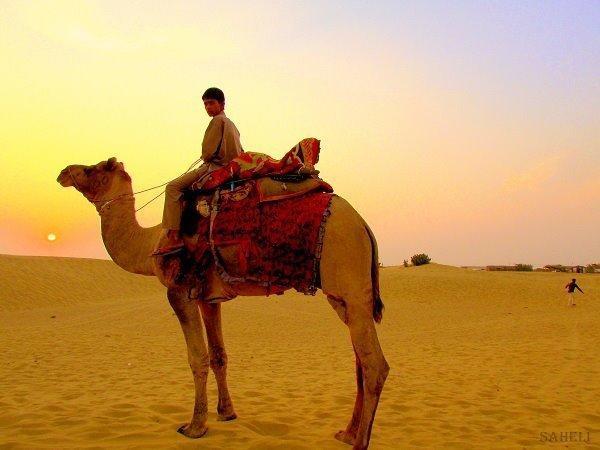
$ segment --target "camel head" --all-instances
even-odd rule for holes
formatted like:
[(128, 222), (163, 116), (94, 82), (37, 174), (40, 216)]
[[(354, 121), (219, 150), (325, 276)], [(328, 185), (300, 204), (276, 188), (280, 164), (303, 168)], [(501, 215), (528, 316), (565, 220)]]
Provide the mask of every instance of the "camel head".
[[(74, 187), (79, 191), (91, 202), (97, 202), (111, 195), (117, 195), (131, 191), (131, 179), (124, 169), (123, 163), (117, 161), (116, 157), (111, 157), (106, 161), (102, 161), (94, 165), (71, 165), (62, 170), (56, 180), (64, 187)], [(128, 185), (128, 189), (123, 187), (124, 184)]]

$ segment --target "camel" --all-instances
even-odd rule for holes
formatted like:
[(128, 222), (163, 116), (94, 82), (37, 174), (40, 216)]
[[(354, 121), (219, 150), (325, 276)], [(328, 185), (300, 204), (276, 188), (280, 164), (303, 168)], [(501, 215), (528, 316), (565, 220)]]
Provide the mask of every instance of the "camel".
[[(167, 298), (178, 318), (186, 341), (189, 362), (195, 385), (195, 403), (191, 420), (177, 431), (190, 438), (199, 438), (207, 432), (207, 379), (209, 368), (214, 372), (218, 389), (217, 419), (225, 421), (237, 418), (227, 386), (227, 356), (222, 335), (220, 303), (210, 304), (201, 300), (189, 300), (187, 287), (174, 284), (172, 277), (165, 273), (158, 261), (150, 255), (162, 242), (165, 237), (160, 225), (148, 228), (141, 227), (136, 219), (131, 177), (126, 172), (123, 164), (113, 157), (94, 165), (68, 165), (56, 179), (64, 187), (74, 187), (95, 206), (100, 216), (103, 242), (112, 260), (123, 269), (136, 274), (156, 276), (167, 289)], [(320, 267), (321, 289), (341, 320), (348, 326), (355, 355), (357, 392), (352, 416), (346, 428), (336, 433), (335, 438), (358, 449), (367, 449), (378, 402), (390, 368), (380, 346), (374, 322), (381, 322), (384, 307), (379, 294), (377, 243), (370, 228), (349, 203), (340, 197), (333, 196), (330, 206), (330, 214), (326, 223)], [(226, 286), (240, 296), (267, 294), (261, 286)], [(206, 330), (208, 349), (204, 340), (202, 323)]]

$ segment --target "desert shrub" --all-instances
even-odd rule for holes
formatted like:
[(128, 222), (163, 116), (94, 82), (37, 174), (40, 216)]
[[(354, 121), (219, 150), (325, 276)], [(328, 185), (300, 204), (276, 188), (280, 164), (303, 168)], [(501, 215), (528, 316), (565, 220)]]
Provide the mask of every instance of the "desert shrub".
[(406, 267), (410, 266), (409, 265), (407, 260), (405, 259), (403, 262), (403, 266)]
[(519, 271), (533, 271), (533, 266), (529, 264), (516, 264), (514, 270)]
[(414, 266), (418, 266), (423, 265), (430, 263), (431, 260), (429, 256), (425, 254), (416, 254), (411, 257), (411, 261)]
[(586, 266), (585, 272), (588, 273), (595, 273), (597, 269), (596, 268), (594, 264), (590, 264)]

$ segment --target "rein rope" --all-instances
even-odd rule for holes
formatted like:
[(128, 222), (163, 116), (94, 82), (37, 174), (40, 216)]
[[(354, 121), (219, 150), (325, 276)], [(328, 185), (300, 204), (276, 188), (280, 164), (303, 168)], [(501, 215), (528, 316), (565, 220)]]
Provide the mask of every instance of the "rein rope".
[[(152, 187), (131, 193), (122, 194), (107, 200), (89, 200), (96, 205), (99, 214), (102, 214), (103, 210), (109, 205), (114, 202), (121, 199), (125, 199), (130, 197), (133, 199), (137, 193), (138, 194), (156, 189), (161, 187), (167, 185), (170, 181), (165, 182), (165, 183)], [(140, 207), (134, 210), (136, 213), (163, 195), (165, 191), (164, 190)], [(76, 188), (81, 192), (80, 187), (75, 178), (71, 172), (70, 165), (68, 168), (68, 172)], [(180, 175), (187, 173), (202, 159), (200, 158), (192, 163), (187, 170)], [(101, 202), (100, 206), (97, 205)]]

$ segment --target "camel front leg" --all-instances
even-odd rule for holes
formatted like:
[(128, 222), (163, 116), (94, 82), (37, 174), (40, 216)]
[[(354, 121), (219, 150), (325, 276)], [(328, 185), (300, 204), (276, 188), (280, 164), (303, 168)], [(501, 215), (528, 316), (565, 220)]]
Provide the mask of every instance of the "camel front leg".
[(191, 422), (180, 427), (177, 432), (191, 438), (198, 438), (204, 435), (207, 430), (206, 424), (207, 416), (207, 397), (206, 388), (209, 360), (202, 330), (202, 321), (196, 300), (189, 300), (186, 289), (169, 289), (167, 295), (171, 306), (178, 317), (186, 342), (188, 353), (188, 361), (194, 378), (195, 392), (195, 405)]
[(233, 420), (237, 417), (229, 394), (227, 382), (227, 356), (224, 345), (221, 322), (221, 303), (211, 304), (200, 302), (200, 307), (207, 334), (210, 362), (210, 366), (214, 373), (218, 388), (218, 404), (217, 408), (218, 420), (223, 421)]

